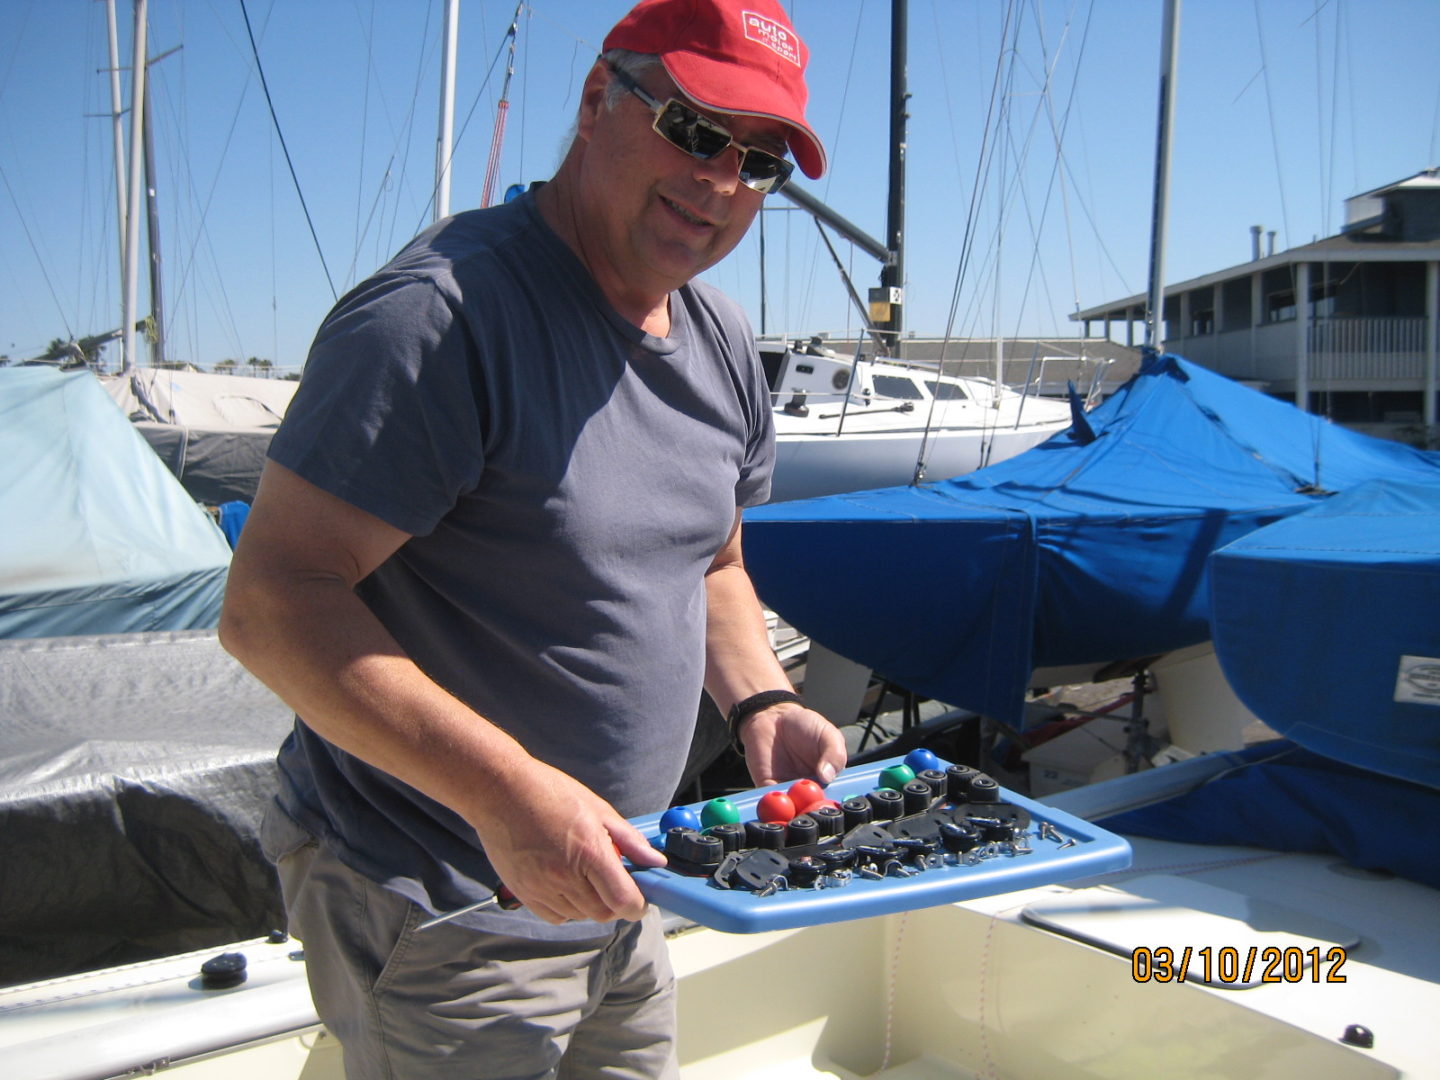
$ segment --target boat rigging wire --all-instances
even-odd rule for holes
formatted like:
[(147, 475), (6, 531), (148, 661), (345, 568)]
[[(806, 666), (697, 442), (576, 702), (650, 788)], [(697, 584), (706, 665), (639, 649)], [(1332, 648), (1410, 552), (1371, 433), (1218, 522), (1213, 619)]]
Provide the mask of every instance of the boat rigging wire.
[(338, 300), (338, 295), (306, 202), (277, 116), (255, 40), (245, 0), (238, 0), (244, 20), (256, 67), (275, 131), (283, 152), (313, 241), (334, 300)]
[(509, 105), (509, 90), (515, 69), (515, 58), (518, 23), (525, 6), (524, 0), (517, 5), (506, 35), (508, 42), (508, 57), (504, 79), (501, 90), (482, 190), (480, 205), (483, 209), (492, 205), (495, 185), (499, 167)]
[[(376, 242), (375, 262), (383, 262), (394, 249), (394, 226), (399, 213), (391, 214), (390, 229), (382, 242), (380, 236), (385, 231), (382, 203), (388, 190), (404, 190), (409, 158), (409, 146), (414, 130), (414, 123), (424, 72), (432, 61), (429, 45), (430, 8), (427, 4), (425, 21), (422, 25), (420, 37), (421, 47), (417, 58), (415, 76), (410, 102), (398, 133), (392, 128), (390, 133), (393, 141), (389, 156), (379, 178), (363, 227), (358, 231), (355, 246), (343, 281), (347, 288), (355, 281), (363, 243), (376, 221), (377, 211), (381, 212), (381, 223), (375, 226)], [(398, 177), (393, 174), (396, 158), (400, 157), (400, 173)], [(402, 154), (400, 147), (402, 140), (406, 146)]]
[(1281, 208), (1282, 223), (1284, 230), (1284, 246), (1289, 246), (1292, 237), (1288, 212), (1288, 202), (1285, 195), (1277, 125), (1275, 114), (1274, 97), (1271, 90), (1269, 74), (1270, 68), (1267, 57), (1264, 34), (1260, 14), (1260, 0), (1252, 0), (1256, 24), (1257, 40), (1261, 56), (1261, 72), (1270, 127), (1272, 150), (1275, 160), (1277, 189)]
[[(1045, 223), (1064, 160), (1064, 145), (1079, 83), (1079, 73), (1083, 67), (1093, 7), (1092, 3), (1087, 15), (1077, 51), (1074, 66), (1077, 75), (1072, 81), (1064, 110), (1057, 128), (1052, 89), (1053, 76), (1064, 42), (1069, 37), (1070, 23), (1068, 19), (1052, 64), (1047, 65), (1041, 96), (1053, 141), (1055, 156), (1047, 184), (1038, 225), (1032, 223), (1031, 234), (1033, 239), (1030, 270), (1026, 277), (1025, 290), (1015, 312), (1016, 324), (1012, 337), (1018, 338), (1032, 280), (1038, 275), (1042, 291), (1049, 299), (1049, 288), (1040, 257), (1040, 245)], [(1073, 242), (1066, 185), (1059, 183), (1065, 225), (1066, 245), (1070, 261), (1072, 290), (1078, 289), (1078, 274), (1075, 267)], [(1079, 311), (1078, 292), (1072, 292), (1074, 310)], [(1045, 49), (1043, 27), (1037, 25), (1043, 51)], [(1025, 206), (1028, 216), (1029, 204), (1026, 198)], [(1053, 301), (1048, 307), (1054, 309)], [(1020, 418), (1017, 414), (1016, 426)]]
[[(1007, 9), (1007, 20), (1013, 15), (1013, 35), (1002, 29), (1002, 41), (1009, 37), (1010, 48), (1002, 48), (992, 89), (981, 158), (967, 222), (961, 265), (957, 277), (940, 365), (943, 372), (946, 352), (953, 335), (962, 287), (974, 249), (981, 176), (990, 172), (997, 163), (1014, 163), (1015, 175), (1007, 182), (1001, 174), (1002, 205), (1020, 198), (1032, 240), (1031, 256), (1011, 338), (1018, 338), (1031, 287), (1038, 280), (1040, 289), (1048, 298), (1050, 290), (1040, 255), (1040, 245), (1057, 183), (1061, 191), (1067, 250), (1070, 259), (1073, 305), (1078, 311), (1078, 283), (1066, 177), (1070, 175), (1064, 151), (1065, 138), (1072, 115), (1094, 12), (1092, 4), (1087, 7), (1067, 100), (1057, 119), (1054, 103), (1055, 73), (1075, 19), (1073, 10), (1067, 15), (1059, 43), (1051, 55), (1038, 9), (1031, 8), (1043, 62), (1038, 91), (1056, 152), (1036, 218), (1022, 177), (1042, 115), (1039, 107), (1032, 115), (1024, 138), (1018, 145), (1006, 135), (1002, 150), (996, 148), (1002, 141), (998, 135), (991, 141), (991, 130), (1009, 130), (1015, 96), (1015, 76), (1020, 64), (1017, 47), (1022, 17), (1014, 7)], [(997, 370), (993, 381), (997, 407), (1005, 388), (1002, 377), (1003, 338), (1000, 333), (1000, 253), (1005, 227), (1003, 209), (994, 231), (988, 262), (995, 283), (991, 297), (994, 309), (992, 333), (995, 344)], [(923, 480), (936, 410), (945, 407), (932, 399), (912, 483)], [(1028, 396), (1039, 350), (1038, 341), (1033, 347), (1022, 398), (1013, 425), (1017, 430), (1023, 420), (1024, 396)], [(993, 440), (983, 450), (981, 466), (989, 462)], [(973, 318), (980, 318), (977, 306)], [(998, 429), (998, 413), (993, 426)]]
[[(994, 149), (997, 104), (1000, 100), (1007, 55), (1013, 55), (1014, 43), (1011, 34), (1018, 35), (1018, 22), (1013, 1), (1005, 6), (1000, 36), (1002, 48), (998, 50), (982, 132), (981, 144), (962, 232), (961, 248), (936, 373), (943, 373), (958, 314), (963, 284), (973, 252), (977, 226), (982, 179), (988, 170)], [(917, 485), (923, 481), (930, 444), (935, 403), (932, 399), (911, 483)], [(1003, 45), (1008, 39), (1011, 43), (1008, 49)]]
[[(171, 189), (186, 194), (191, 207), (199, 206), (199, 217), (190, 230), (192, 236), (188, 256), (170, 293), (163, 330), (167, 339), (171, 339), (183, 303), (190, 303), (191, 355), (197, 355), (196, 328), (199, 324), (197, 288), (190, 288), (194, 282), (203, 282), (204, 278), (191, 276), (196, 267), (197, 254), (203, 241), (217, 281), (223, 278), (208, 225), (210, 211), (243, 108), (245, 95), (248, 91), (248, 80), (237, 102), (204, 203), (200, 206), (193, 173), (187, 168), (192, 156), (184, 151), (172, 154)], [(185, 132), (186, 126), (175, 112), (174, 97), (164, 91), (169, 89), (161, 68), (147, 80), (148, 96), (158, 103), (154, 111), (165, 109), (170, 131)], [(239, 354), (245, 353), (242, 337), (223, 285), (219, 290), (218, 314), (222, 315), (222, 333)], [(174, 211), (177, 221), (182, 203), (176, 199)], [(178, 170), (182, 164), (186, 166), (182, 180)], [(184, 54), (180, 52), (182, 68), (187, 62)], [(182, 94), (179, 99), (183, 103), (187, 98)]]
[[(862, 38), (861, 29), (867, 5), (864, 0), (856, 8), (854, 27), (851, 34), (851, 51), (847, 64), (839, 108), (837, 112), (833, 132), (828, 144), (830, 160), (836, 160), (839, 153), (842, 137), (848, 125), (849, 90), (857, 81), (855, 77), (859, 56), (859, 48)], [(810, 267), (797, 304), (798, 311), (793, 315), (787, 310), (786, 322), (792, 326), (806, 325), (815, 306), (817, 292), (820, 287), (816, 251), (812, 242), (803, 264)], [(822, 200), (828, 204), (837, 173), (831, 169), (824, 181)], [(868, 331), (870, 327), (867, 308), (861, 306), (860, 311), (862, 326)], [(790, 274), (785, 276), (787, 293), (790, 287)], [(827, 239), (822, 229), (820, 238)], [(853, 258), (854, 245), (852, 241), (851, 250)], [(830, 257), (835, 258), (833, 248)]]
[[(368, 23), (363, 29), (365, 52), (365, 73), (360, 124), (360, 136), (358, 152), (359, 166), (357, 170), (354, 218), (355, 231), (352, 251), (355, 253), (344, 280), (347, 285), (358, 261), (358, 254), (362, 240), (361, 221), (362, 202), (364, 190), (365, 161), (368, 137), (369, 103), (371, 88), (371, 78), (374, 68), (374, 30), (375, 8), (374, 0), (371, 0)], [(368, 215), (365, 220), (366, 230), (371, 219)], [(427, 5), (427, 27), (429, 9)]]
[(2, 163), (0, 165), (0, 179), (4, 185), (16, 212), (16, 217), (19, 222), (39, 266), (41, 274), (59, 313), (69, 338), (74, 341), (75, 336), (74, 331), (65, 315), (63, 307), (46, 268), (44, 260), (30, 230)]

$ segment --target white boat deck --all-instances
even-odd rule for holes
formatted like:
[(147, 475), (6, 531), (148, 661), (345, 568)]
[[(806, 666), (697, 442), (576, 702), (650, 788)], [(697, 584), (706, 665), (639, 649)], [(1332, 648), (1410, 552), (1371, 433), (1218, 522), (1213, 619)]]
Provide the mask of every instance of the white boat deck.
[[(1137, 840), (1133, 869), (1080, 884), (1049, 886), (900, 915), (757, 935), (728, 935), (695, 927), (676, 932), (671, 946), (681, 985), (680, 1045), (684, 1080), (862, 1080), (993, 1078), (1431, 1077), (1440, 1075), (1440, 1038), (1432, 1021), (1440, 1006), (1440, 894), (1419, 884), (1349, 868), (1337, 858)], [(292, 945), (249, 944), (251, 979), (239, 990), (200, 992), (195, 973), (208, 953), (0, 992), (0, 1052), (7, 1074), (31, 1080), (109, 1076), (172, 1062), (168, 1071), (191, 1080), (238, 1076), (338, 1078), (340, 1051), (314, 1025)], [(1344, 961), (1322, 948), (1319, 982), (1307, 968), (1260, 983), (1261, 956), (1248, 989), (1220, 971), (1219, 950), (1233, 947), (1242, 966), (1249, 947), (1301, 948), (1322, 923), (1341, 929)], [(1127, 950), (1139, 933), (1147, 947), (1211, 946), (1215, 987), (1200, 983), (1200, 953), (1192, 954), (1186, 978), (1137, 980)], [(1080, 919), (1109, 949), (1032, 925), (1036, 909), (1058, 907)], [(1349, 1046), (1341, 1038), (1352, 1024), (1373, 1032), (1373, 1048)], [(241, 1053), (215, 1051), (248, 1043)]]
[[(1083, 885), (1051, 886), (878, 920), (740, 940), (699, 931), (675, 941), (685, 994), (726, 1005), (682, 1010), (685, 1080), (834, 1077), (838, 1080), (930, 1080), (977, 1077), (1429, 1077), (1440, 1075), (1440, 1036), (1426, 1018), (1440, 1005), (1440, 895), (1422, 885), (1352, 870), (1335, 858), (1138, 840), (1134, 869)], [(1035, 903), (1089, 906), (1099, 894), (1125, 897), (1126, 882), (1154, 882), (1158, 875), (1211, 900), (1210, 886), (1241, 898), (1249, 917), (1218, 915), (1178, 903), (1147, 923), (1153, 947), (1180, 945), (1199, 931), (1214, 949), (1235, 948), (1242, 960), (1252, 942), (1287, 943), (1290, 916), (1305, 930), (1318, 916), (1353, 931), (1359, 943), (1345, 948), (1343, 964), (1323, 959), (1319, 983), (1306, 970), (1246, 989), (1208, 987), (1199, 982), (1200, 959), (1193, 957), (1187, 979), (1136, 981), (1129, 956), (1033, 926), (1024, 913)], [(1373, 1049), (1348, 1046), (1340, 1039), (1353, 1023), (1373, 1031)], [(1119, 941), (1131, 937), (1123, 904), (1113, 915)]]

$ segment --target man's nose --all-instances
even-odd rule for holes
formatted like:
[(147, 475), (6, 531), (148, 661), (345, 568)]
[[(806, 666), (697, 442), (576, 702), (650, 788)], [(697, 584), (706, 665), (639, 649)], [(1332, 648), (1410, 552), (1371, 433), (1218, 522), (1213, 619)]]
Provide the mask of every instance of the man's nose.
[(732, 144), (719, 154), (709, 159), (694, 159), (693, 174), (696, 178), (713, 185), (716, 191), (726, 195), (733, 194), (740, 185), (739, 178), (741, 151)]

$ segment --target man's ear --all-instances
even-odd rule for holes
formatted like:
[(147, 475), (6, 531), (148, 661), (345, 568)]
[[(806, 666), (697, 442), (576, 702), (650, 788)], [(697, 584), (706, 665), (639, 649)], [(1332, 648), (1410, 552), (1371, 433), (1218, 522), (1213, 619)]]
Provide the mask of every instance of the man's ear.
[(576, 132), (577, 137), (588, 141), (599, 117), (605, 110), (605, 97), (612, 74), (605, 63), (597, 60), (588, 73), (582, 88), (581, 99), (577, 117)]

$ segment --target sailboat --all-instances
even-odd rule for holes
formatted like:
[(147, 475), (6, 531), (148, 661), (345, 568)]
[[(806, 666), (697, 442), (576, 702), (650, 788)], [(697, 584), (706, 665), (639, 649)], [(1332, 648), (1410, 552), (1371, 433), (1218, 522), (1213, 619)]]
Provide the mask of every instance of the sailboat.
[(959, 476), (1022, 453), (1069, 426), (1071, 415), (1069, 403), (1015, 390), (990, 378), (953, 375), (878, 359), (846, 359), (816, 340), (774, 353), (762, 347), (762, 358), (771, 377), (776, 435), (776, 460), (771, 499), (775, 503), (909, 482), (918, 472), (936, 480)]

